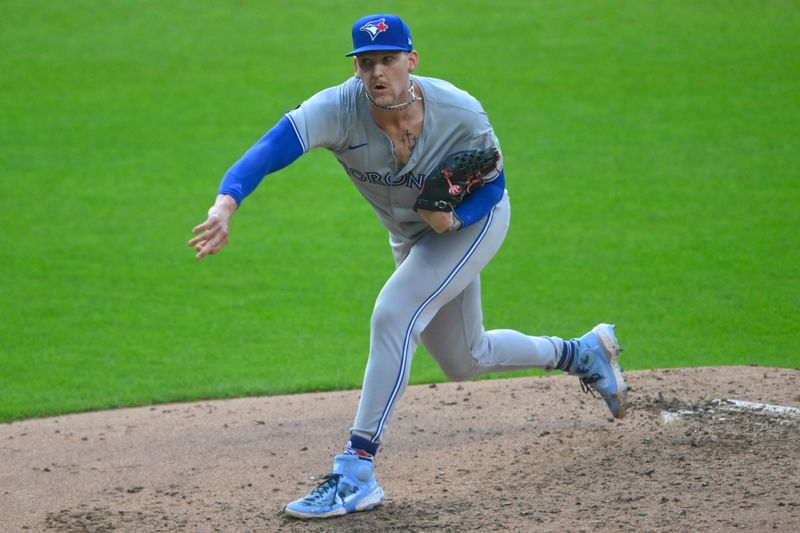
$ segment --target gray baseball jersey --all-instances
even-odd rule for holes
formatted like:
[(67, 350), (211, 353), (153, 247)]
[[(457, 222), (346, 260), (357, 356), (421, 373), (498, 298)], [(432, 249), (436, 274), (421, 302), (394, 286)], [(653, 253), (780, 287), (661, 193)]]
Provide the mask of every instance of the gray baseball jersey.
[[(363, 84), (360, 79), (353, 78), (338, 86), (319, 92), (287, 115), (291, 120), (305, 152), (314, 147), (325, 147), (334, 154), (360, 192), (373, 207), (379, 219), (392, 235), (393, 241), (413, 241), (430, 228), (412, 208), (426, 176), (432, 172), (447, 154), (460, 150), (487, 147), (495, 143), (494, 134), (486, 114), (477, 100), (448, 82), (432, 78), (411, 76), (421, 89), (424, 104), (424, 122), (423, 129), (409, 160), (402, 168), (398, 168), (395, 161), (392, 142), (372, 119)], [(484, 178), (490, 182), (499, 172), (495, 171)], [(502, 158), (497, 167), (502, 170)]]
[[(484, 148), (497, 143), (487, 116), (477, 100), (448, 82), (414, 75), (413, 80), (420, 86), (424, 105), (423, 129), (407, 164), (398, 169), (391, 140), (373, 121), (362, 81), (354, 78), (340, 85), (321, 91), (287, 114), (305, 151), (322, 146), (333, 153), (389, 232), (397, 268), (385, 284), (376, 301), (371, 320), (370, 354), (365, 373), (358, 413), (351, 431), (375, 442), (381, 442), (393, 410), (408, 381), (412, 358), (421, 339), (448, 378), (463, 379), (487, 372), (536, 367), (553, 369), (563, 340), (553, 337), (532, 337), (513, 330), (484, 331), (482, 320), (479, 273), (501, 247), (509, 225), (510, 207), (507, 192), (483, 220), (452, 233), (436, 234), (412, 208), (427, 174), (433, 172), (447, 154), (466, 149)], [(502, 161), (487, 180), (493, 179), (502, 168)]]

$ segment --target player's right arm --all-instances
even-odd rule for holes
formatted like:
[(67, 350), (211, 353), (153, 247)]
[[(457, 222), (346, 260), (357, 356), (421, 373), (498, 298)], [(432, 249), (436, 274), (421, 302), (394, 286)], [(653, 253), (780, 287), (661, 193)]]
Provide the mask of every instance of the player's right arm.
[(246, 197), (255, 190), (265, 176), (286, 167), (310, 149), (319, 146), (334, 149), (345, 140), (341, 132), (346, 131), (346, 121), (349, 116), (353, 80), (344, 84), (321, 91), (287, 114), (233, 165), (224, 176), (220, 185), (216, 202), (210, 209), (206, 221), (194, 228), (195, 237), (188, 244), (197, 250), (196, 258), (201, 259), (207, 255), (216, 253), (227, 244), (230, 219)]
[(234, 213), (246, 196), (253, 192), (266, 175), (281, 169), (290, 164), (303, 154), (303, 148), (289, 116), (285, 116), (270, 130), (231, 167), (222, 179), (214, 205), (209, 209), (207, 219), (191, 231), (196, 236), (187, 243), (196, 250), (196, 259), (201, 260), (207, 255), (213, 255), (222, 249), (228, 242), (230, 221)]
[(236, 200), (231, 196), (224, 194), (219, 194), (216, 199), (215, 204), (209, 209), (207, 219), (191, 230), (195, 237), (189, 241), (188, 245), (196, 250), (196, 259), (200, 260), (206, 256), (215, 254), (227, 244), (228, 240), (230, 220), (238, 207)]

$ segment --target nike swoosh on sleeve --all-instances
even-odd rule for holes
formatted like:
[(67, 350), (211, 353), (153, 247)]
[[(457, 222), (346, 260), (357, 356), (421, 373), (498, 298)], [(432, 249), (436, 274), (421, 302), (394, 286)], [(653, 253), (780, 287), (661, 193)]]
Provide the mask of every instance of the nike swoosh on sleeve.
[(359, 148), (367, 145), (369, 143), (363, 143), (361, 144), (353, 145), (349, 145), (347, 150), (351, 150)]

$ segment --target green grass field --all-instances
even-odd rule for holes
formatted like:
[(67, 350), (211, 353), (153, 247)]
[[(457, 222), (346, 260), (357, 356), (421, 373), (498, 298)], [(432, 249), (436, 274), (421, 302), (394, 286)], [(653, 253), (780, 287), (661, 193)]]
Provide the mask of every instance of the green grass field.
[[(181, 400), (359, 387), (367, 355), (369, 317), (375, 296), (393, 267), (385, 233), (330, 154), (312, 151), (288, 169), (267, 178), (234, 219), (231, 245), (220, 255), (197, 263), (186, 244), (190, 228), (202, 221), (224, 171), (287, 110), (320, 89), (339, 83), (351, 74), (349, 26), (363, 13), (400, 8), (389, 1), (98, 1), (4, 0), (0, 5), (0, 221), (0, 421), (83, 410)], [(488, 2), (453, 1), (409, 2), (403, 12), (422, 56), (418, 74), (448, 79), (481, 99), (503, 144), (514, 216), (505, 246), (483, 274), (485, 326), (515, 328), (534, 334), (577, 336), (599, 321), (617, 322), (625, 369), (718, 365), (800, 366), (800, 222), (800, 2), (724, 0)], [(431, 358), (420, 351), (414, 363), (412, 383), (443, 380)]]

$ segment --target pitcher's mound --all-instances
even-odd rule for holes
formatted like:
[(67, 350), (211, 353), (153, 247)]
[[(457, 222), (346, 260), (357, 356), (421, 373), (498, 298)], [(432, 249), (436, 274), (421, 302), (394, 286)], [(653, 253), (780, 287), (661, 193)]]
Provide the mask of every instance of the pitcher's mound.
[(318, 522), (300, 522), (282, 516), (282, 506), (312, 489), (330, 469), (332, 456), (343, 449), (357, 405), (358, 391), (214, 401), (99, 412), (0, 425), (0, 513), (3, 530), (124, 531), (650, 531), (799, 531), (800, 519), (800, 371), (751, 367), (713, 368), (626, 372), (630, 387), (628, 416), (622, 421), (611, 420), (603, 401), (581, 393), (576, 377), (554, 376), (408, 387), (376, 460), (376, 475), (388, 498), (374, 511)]

